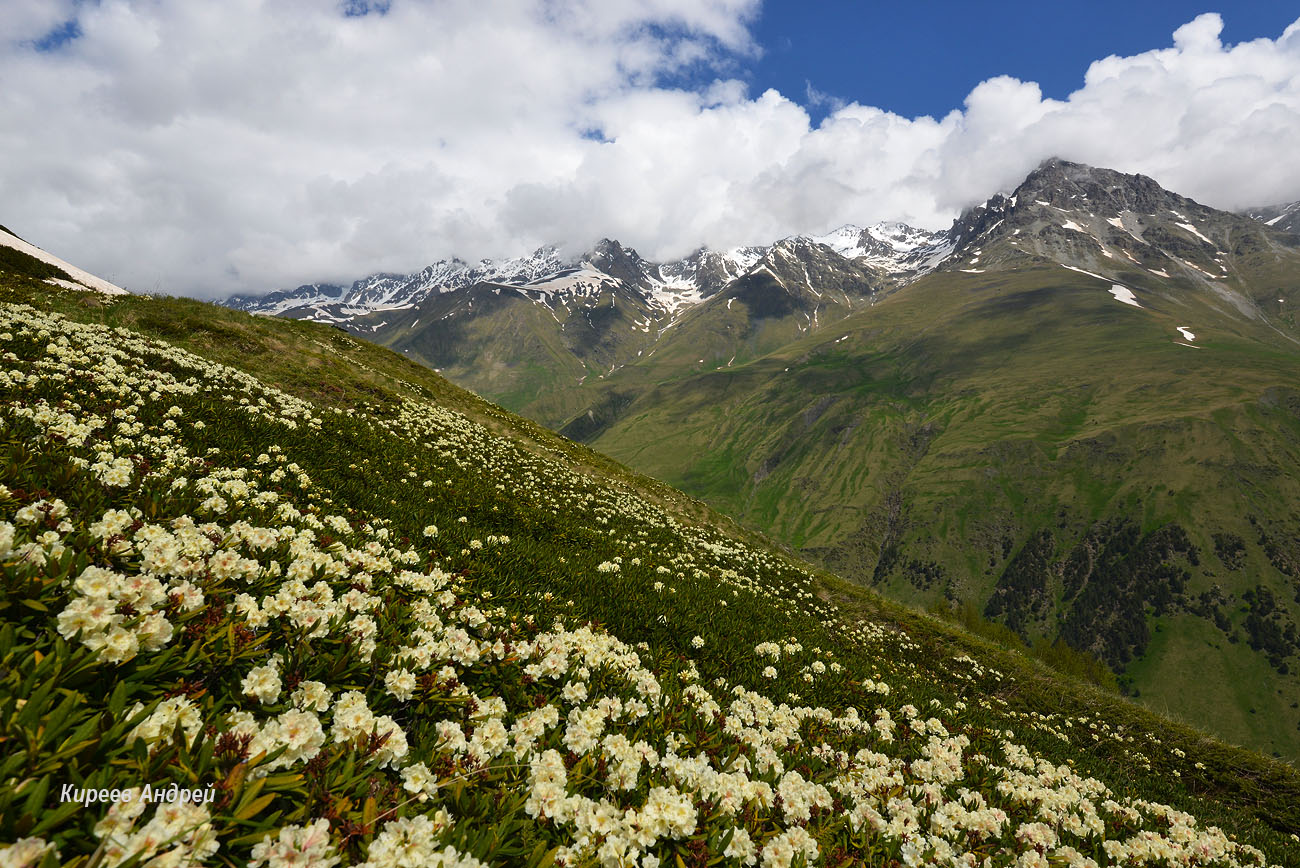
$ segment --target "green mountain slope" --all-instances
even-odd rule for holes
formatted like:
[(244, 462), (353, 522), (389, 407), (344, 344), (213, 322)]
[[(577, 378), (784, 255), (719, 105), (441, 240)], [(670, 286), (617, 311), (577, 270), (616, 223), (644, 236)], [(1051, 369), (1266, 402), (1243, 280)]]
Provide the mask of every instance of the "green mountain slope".
[[(1300, 615), (1300, 483), (1290, 471), (1300, 460), (1300, 349), (1264, 322), (1224, 314), (1217, 297), (1184, 283), (1137, 289), (1143, 310), (1118, 302), (1106, 281), (1045, 263), (1009, 271), (934, 275), (829, 328), (740, 367), (667, 380), (636, 394), (587, 441), (603, 452), (692, 493), (852, 578), (906, 600), (972, 602), (1029, 638), (1061, 639), (1111, 664), (1145, 698), (1230, 738), (1290, 757), (1300, 757), (1300, 667), (1295, 622)], [(1157, 632), (1183, 638), (1159, 642)]]
[(435, 295), (414, 310), (368, 315), (352, 325), (360, 333), (436, 370), (475, 391), (516, 407), (527, 407), (536, 418), (567, 418), (585, 407), (577, 390), (586, 378), (598, 378), (650, 344), (650, 325), (656, 314), (639, 298), (607, 287), (588, 297), (539, 303), (540, 292), (530, 296), (516, 289), (483, 284), (453, 295)]
[[(1300, 780), (1290, 768), (1224, 745), (782, 556), (682, 496), (458, 390), (409, 361), (320, 325), (260, 319), (194, 302), (55, 291), (33, 279), (0, 276), (0, 485), (0, 607), (0, 856), (6, 864), (457, 865), (1107, 864), (1161, 859), (1208, 865), (1288, 865), (1300, 858)], [(156, 804), (154, 794), (185, 789), (203, 801)]]

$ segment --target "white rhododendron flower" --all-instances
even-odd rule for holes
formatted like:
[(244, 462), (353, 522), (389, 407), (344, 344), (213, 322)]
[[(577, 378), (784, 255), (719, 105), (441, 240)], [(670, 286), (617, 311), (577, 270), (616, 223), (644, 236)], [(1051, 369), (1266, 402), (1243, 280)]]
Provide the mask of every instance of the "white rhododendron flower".
[(275, 837), (269, 835), (252, 848), (250, 868), (259, 868), (263, 865), (273, 868), (331, 868), (341, 861), (331, 844), (329, 822), (324, 819), (319, 819), (307, 826), (292, 825), (281, 828)]
[(280, 694), (282, 683), (277, 667), (273, 664), (267, 664), (253, 669), (245, 676), (241, 684), (242, 693), (246, 696), (253, 697), (263, 704), (268, 704), (277, 700)]

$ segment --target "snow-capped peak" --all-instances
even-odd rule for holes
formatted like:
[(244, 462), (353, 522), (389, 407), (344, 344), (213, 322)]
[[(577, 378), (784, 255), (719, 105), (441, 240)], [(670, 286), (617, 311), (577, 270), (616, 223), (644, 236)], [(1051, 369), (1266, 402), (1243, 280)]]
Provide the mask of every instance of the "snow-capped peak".
[(851, 224), (847, 224), (824, 235), (805, 236), (811, 240), (829, 247), (837, 253), (852, 259), (861, 249), (860, 240), (865, 229)]
[(946, 244), (946, 233), (929, 231), (898, 222), (881, 222), (864, 228), (849, 224), (823, 235), (802, 236), (813, 242), (827, 246), (845, 258), (892, 273), (911, 272), (933, 268), (943, 258), (939, 250), (945, 255), (950, 246)]
[(555, 246), (542, 247), (525, 256), (499, 259), (483, 259), (471, 264), (455, 258), (438, 261), (411, 275), (378, 274), (357, 281), (349, 288), (327, 285), (308, 285), (258, 298), (240, 297), (229, 299), (227, 305), (259, 313), (304, 316), (338, 323), (369, 312), (413, 308), (431, 296), (465, 289), (479, 284), (520, 289), (535, 300), (593, 296), (613, 286), (639, 294), (649, 304), (671, 315), (706, 299), (762, 263), (772, 252), (790, 252), (804, 245), (822, 245), (845, 259), (891, 274), (915, 274), (933, 267), (941, 259), (943, 235), (897, 223), (881, 223), (865, 228), (847, 225), (822, 236), (792, 236), (769, 246), (742, 246), (719, 251), (703, 248), (676, 262), (655, 263), (644, 260), (633, 250), (606, 238), (582, 256), (564, 260)]

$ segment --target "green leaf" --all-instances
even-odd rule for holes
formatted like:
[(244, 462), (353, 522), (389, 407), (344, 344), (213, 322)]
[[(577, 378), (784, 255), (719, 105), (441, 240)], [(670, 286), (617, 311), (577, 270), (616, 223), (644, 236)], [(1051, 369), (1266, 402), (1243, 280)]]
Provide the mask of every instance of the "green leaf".
[(126, 681), (119, 681), (113, 690), (107, 706), (109, 712), (115, 719), (120, 717), (125, 708), (127, 698)]
[[(231, 814), (237, 818), (241, 818), (239, 813), (244, 810), (249, 803), (256, 800), (263, 787), (264, 783), (264, 779), (255, 779), (242, 790), (239, 801), (236, 805), (235, 809)], [(246, 780), (242, 775), (241, 779)]]
[(17, 769), (25, 763), (27, 757), (25, 751), (15, 751), (0, 763), (0, 779), (7, 779), (11, 777), (16, 773)]
[(274, 789), (286, 788), (290, 785), (300, 783), (303, 779), (303, 775), (295, 773), (283, 773), (276, 775), (269, 775), (263, 779), (266, 787)]
[(238, 820), (246, 820), (258, 814), (265, 808), (273, 802), (276, 797), (276, 793), (268, 793), (255, 799), (238, 809), (232, 816)]
[(236, 848), (245, 846), (254, 845), (273, 835), (274, 831), (265, 829), (257, 831), (235, 838), (223, 842), (223, 847), (227, 846)]
[(22, 813), (35, 816), (41, 811), (50, 786), (50, 779), (48, 775), (39, 779), (29, 791), (23, 805)]
[(48, 681), (40, 686), (29, 698), (27, 702), (17, 716), (17, 723), (22, 727), (29, 729), (35, 729), (38, 722), (43, 717), (46, 704), (54, 688), (54, 681)]
[(42, 736), (42, 741), (49, 742), (57, 738), (62, 731), (67, 728), (70, 716), (81, 702), (81, 697), (75, 694), (68, 696), (53, 710), (46, 716)]
[(534, 849), (526, 864), (527, 868), (549, 868), (553, 865), (559, 850), (558, 846), (547, 851), (545, 842), (539, 842)]
[(44, 814), (42, 818), (31, 830), (31, 834), (38, 836), (47, 831), (56, 828), (84, 807), (78, 802), (73, 801), (60, 804), (52, 810)]
[(65, 760), (74, 757), (90, 746), (99, 742), (98, 737), (79, 741), (67, 740), (60, 749), (52, 753), (43, 761), (42, 766), (57, 768), (63, 764)]
[(64, 741), (69, 742), (76, 742), (85, 740), (90, 738), (97, 729), (99, 724), (99, 719), (97, 715), (92, 715), (83, 721), (79, 727)]

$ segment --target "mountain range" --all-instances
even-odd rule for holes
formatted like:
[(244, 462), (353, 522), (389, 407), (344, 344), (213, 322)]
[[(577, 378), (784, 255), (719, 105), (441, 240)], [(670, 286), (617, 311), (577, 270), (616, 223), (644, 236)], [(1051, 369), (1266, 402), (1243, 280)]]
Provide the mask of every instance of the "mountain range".
[[(932, 269), (952, 251), (949, 235), (888, 222), (865, 228), (847, 226), (821, 237), (793, 236), (768, 245), (717, 251), (701, 248), (681, 261), (652, 263), (617, 241), (605, 239), (581, 256), (563, 260), (555, 247), (542, 248), (524, 257), (467, 264), (456, 259), (439, 261), (412, 275), (375, 275), (346, 286), (312, 284), (259, 297), (236, 296), (225, 304), (246, 311), (330, 323), (402, 352), (481, 394), (557, 427), (583, 408), (572, 387), (598, 380), (684, 334), (715, 356), (744, 360), (870, 303), (880, 294)], [(759, 321), (739, 341), (718, 335), (701, 336), (682, 326), (699, 309), (727, 308), (742, 296)]]
[[(658, 354), (660, 370), (742, 364), (803, 334), (811, 333), (932, 273), (975, 273), (1019, 267), (1038, 258), (1094, 273), (1117, 274), (1126, 267), (1141, 267), (1144, 280), (1187, 281), (1211, 288), (1228, 278), (1223, 250), (1202, 233), (1205, 223), (1225, 220), (1248, 233), (1260, 222), (1281, 232), (1297, 231), (1300, 203), (1250, 209), (1241, 219), (1163, 190), (1153, 180), (1051, 159), (1011, 194), (999, 194), (962, 214), (947, 231), (934, 232), (898, 223), (843, 227), (821, 236), (795, 235), (770, 244), (717, 251), (703, 248), (680, 260), (656, 264), (615, 240), (604, 239), (580, 256), (562, 257), (557, 246), (543, 247), (525, 256), (467, 263), (455, 258), (438, 261), (413, 274), (374, 274), (349, 285), (310, 284), (257, 296), (233, 296), (223, 303), (236, 309), (333, 324), (402, 352), (481, 394), (554, 427), (585, 424), (574, 417), (600, 409), (575, 395), (583, 385), (605, 380), (623, 367)], [(1248, 317), (1252, 306), (1276, 307), (1279, 302), (1222, 296)], [(744, 302), (746, 323), (726, 322), (736, 301)], [(996, 262), (982, 249), (1010, 235)]]
[[(651, 263), (617, 241), (604, 238), (581, 256), (562, 258), (557, 246), (542, 247), (525, 256), (468, 263), (455, 258), (438, 261), (413, 274), (373, 274), (349, 285), (310, 284), (260, 295), (236, 295), (223, 303), (238, 310), (344, 325), (357, 332), (388, 337), (399, 319), (412, 329), (425, 317), (401, 313), (448, 305), (445, 295), (467, 303), (442, 314), (445, 319), (470, 309), (469, 297), (474, 290), (507, 291), (550, 310), (601, 299), (608, 291), (645, 310), (648, 320), (664, 331), (685, 311), (704, 302), (742, 278), (765, 272), (777, 278), (789, 292), (792, 285), (818, 293), (829, 269), (838, 273), (830, 281), (867, 298), (908, 283), (939, 269), (978, 273), (981, 240), (1033, 230), (1015, 242), (1020, 252), (1064, 261), (1100, 264), (1119, 255), (1161, 277), (1179, 276), (1225, 278), (1222, 251), (1189, 220), (1214, 220), (1225, 214), (1163, 190), (1153, 180), (1052, 160), (1043, 163), (1014, 194), (999, 194), (964, 213), (947, 231), (935, 232), (888, 221), (864, 228), (849, 224), (824, 235), (796, 235), (769, 244), (718, 251), (702, 248), (679, 261)], [(1249, 209), (1243, 215), (1288, 234), (1300, 231), (1300, 202)]]
[(766, 259), (780, 247), (803, 244), (823, 246), (881, 278), (926, 272), (948, 253), (947, 233), (931, 232), (898, 223), (881, 223), (868, 228), (844, 226), (824, 236), (795, 236), (767, 247), (741, 247), (719, 252), (703, 248), (680, 260), (664, 263), (649, 262), (616, 241), (605, 239), (579, 257), (564, 259), (556, 246), (543, 247), (526, 256), (467, 264), (459, 259), (441, 260), (410, 275), (378, 274), (358, 280), (348, 287), (334, 284), (310, 284), (257, 296), (239, 295), (226, 300), (227, 307), (333, 323), (349, 322), (364, 314), (413, 309), (430, 298), (482, 285), (513, 290), (523, 297), (548, 306), (615, 286), (635, 292), (651, 310), (670, 315), (710, 297), (730, 282), (755, 268), (772, 267)]
[(567, 263), (552, 250), (506, 263), (440, 263), (412, 277), (371, 277), (348, 288), (306, 287), (233, 306), (329, 322), (442, 371), (448, 378), (705, 501), (817, 562), (906, 602), (947, 611), (966, 609), (1004, 625), (1032, 644), (1066, 644), (1105, 663), (1130, 693), (1232, 740), (1300, 759), (1300, 482), (1289, 469), (1300, 465), (1300, 237), (1286, 230), (1290, 205), (1239, 214), (1208, 208), (1145, 177), (1050, 159), (1017, 186), (969, 209), (942, 233), (889, 224), (783, 239), (767, 247), (699, 252), (677, 263), (650, 263), (612, 240)]

